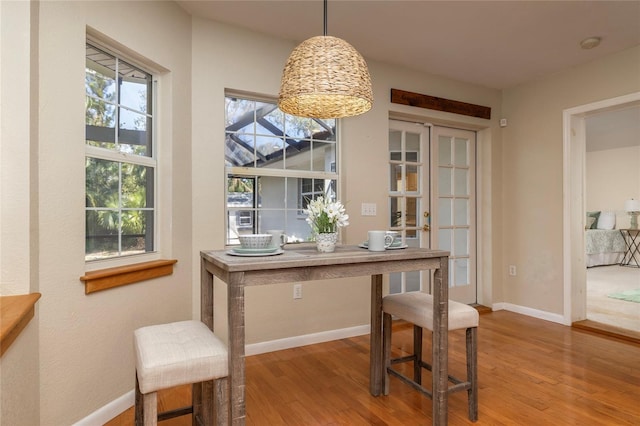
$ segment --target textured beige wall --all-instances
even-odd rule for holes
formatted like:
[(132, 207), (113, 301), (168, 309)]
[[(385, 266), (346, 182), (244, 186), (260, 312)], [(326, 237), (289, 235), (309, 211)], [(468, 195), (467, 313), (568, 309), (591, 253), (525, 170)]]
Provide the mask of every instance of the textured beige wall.
[(630, 217), (624, 210), (624, 202), (631, 198), (640, 200), (640, 145), (638, 146), (596, 151), (586, 153), (586, 211), (600, 211), (607, 210), (616, 212), (616, 228), (620, 229), (629, 227)]
[[(491, 129), (496, 131), (500, 105), (500, 92), (419, 73), (399, 70), (386, 65), (369, 61), (375, 99), (373, 110), (363, 115), (345, 119), (341, 123), (341, 144), (342, 199), (350, 216), (350, 225), (342, 231), (343, 242), (356, 244), (364, 240), (368, 229), (384, 229), (386, 225), (387, 196), (388, 120), (390, 112), (416, 118), (422, 121), (456, 123), (477, 129), (487, 128), (485, 144), (496, 144), (500, 136), (489, 137)], [(193, 275), (200, 274), (198, 252), (203, 249), (221, 249), (224, 243), (224, 173), (223, 162), (224, 88), (277, 96), (282, 69), (291, 50), (295, 47), (294, 43), (271, 39), (259, 34), (206, 20), (195, 19), (193, 23), (193, 170)], [(248, 344), (324, 331), (369, 324), (369, 281), (366, 277), (352, 279), (303, 283), (303, 299), (294, 301), (292, 297), (292, 284), (250, 288), (246, 290), (246, 331)], [(493, 107), (493, 120), (465, 118), (450, 114), (390, 104), (389, 97), (391, 87)], [(224, 288), (218, 285), (216, 328), (221, 335), (225, 335)], [(486, 146), (482, 159), (486, 185), (491, 185), (491, 146)], [(360, 208), (362, 202), (377, 203), (378, 216), (361, 217)], [(194, 317), (199, 315), (199, 293), (193, 292)], [(487, 278), (487, 286), (493, 285), (493, 280)], [(490, 210), (492, 205), (486, 203), (483, 208)], [(487, 220), (492, 216), (485, 212)]]
[[(39, 250), (38, 279), (42, 298), (38, 303), (40, 311), (40, 415), (42, 424), (56, 425), (71, 424), (134, 388), (132, 334), (138, 326), (191, 318), (191, 254), (190, 177), (184, 172), (190, 169), (190, 61), (190, 18), (176, 5), (169, 2), (40, 2), (39, 109), (39, 164), (32, 158), (32, 166), (39, 166)], [(161, 150), (158, 154), (161, 167), (158, 201), (160, 208), (160, 240), (163, 257), (179, 259), (172, 276), (92, 294), (87, 296), (79, 279), (85, 272), (84, 251), (84, 73), (86, 28), (92, 28), (166, 69), (160, 94), (162, 109), (158, 114), (158, 121), (163, 123)]]
[[(509, 124), (503, 134), (504, 145), (502, 161), (504, 171), (502, 177), (504, 183), (503, 214), (503, 250), (504, 264), (500, 266), (503, 276), (504, 302), (557, 314), (563, 314), (563, 256), (562, 252), (563, 210), (563, 117), (562, 110), (639, 91), (640, 87), (640, 47), (636, 47), (599, 60), (552, 75), (546, 78), (504, 91), (502, 109)], [(507, 275), (507, 265), (517, 265), (518, 276), (512, 277)]]

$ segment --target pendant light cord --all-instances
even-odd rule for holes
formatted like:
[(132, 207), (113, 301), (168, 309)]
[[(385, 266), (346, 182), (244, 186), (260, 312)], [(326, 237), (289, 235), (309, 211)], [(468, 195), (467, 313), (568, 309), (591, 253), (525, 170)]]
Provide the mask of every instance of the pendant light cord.
[(323, 35), (326, 36), (327, 36), (327, 6), (328, 0), (324, 0), (324, 22)]

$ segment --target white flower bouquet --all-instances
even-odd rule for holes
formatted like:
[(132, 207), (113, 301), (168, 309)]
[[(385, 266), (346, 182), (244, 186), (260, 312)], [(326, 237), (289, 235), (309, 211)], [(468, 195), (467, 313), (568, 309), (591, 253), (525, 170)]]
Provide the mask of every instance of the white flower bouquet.
[(328, 197), (321, 196), (309, 202), (308, 208), (303, 211), (308, 215), (306, 219), (314, 234), (329, 233), (337, 232), (337, 228), (347, 226), (349, 217), (340, 201), (331, 201)]

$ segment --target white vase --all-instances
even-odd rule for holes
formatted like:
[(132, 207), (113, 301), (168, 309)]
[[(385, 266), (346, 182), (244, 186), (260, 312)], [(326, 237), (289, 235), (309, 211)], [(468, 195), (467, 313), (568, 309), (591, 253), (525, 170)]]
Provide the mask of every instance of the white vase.
[(329, 253), (334, 252), (337, 241), (337, 232), (333, 232), (331, 233), (321, 233), (316, 235), (316, 244), (318, 252)]

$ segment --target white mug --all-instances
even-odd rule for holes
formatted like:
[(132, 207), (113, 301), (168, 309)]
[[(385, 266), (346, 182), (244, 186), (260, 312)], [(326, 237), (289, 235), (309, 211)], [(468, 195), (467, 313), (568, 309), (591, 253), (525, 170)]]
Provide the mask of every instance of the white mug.
[(392, 244), (390, 245), (399, 245), (401, 242), (401, 237), (400, 232), (396, 231), (386, 231), (386, 235), (388, 235), (392, 236), (393, 240)]
[(394, 238), (390, 235), (386, 235), (386, 231), (368, 231), (368, 251), (383, 251), (392, 244)]
[(267, 233), (272, 235), (271, 243), (271, 247), (282, 247), (286, 244), (288, 240), (288, 236), (286, 234), (285, 235), (283, 230), (266, 230)]

